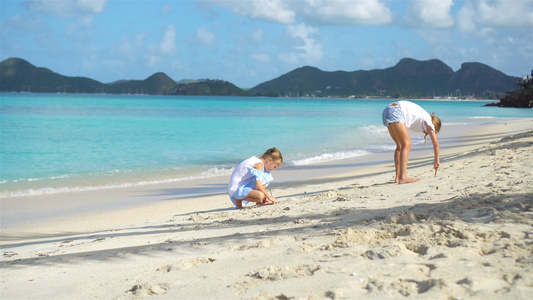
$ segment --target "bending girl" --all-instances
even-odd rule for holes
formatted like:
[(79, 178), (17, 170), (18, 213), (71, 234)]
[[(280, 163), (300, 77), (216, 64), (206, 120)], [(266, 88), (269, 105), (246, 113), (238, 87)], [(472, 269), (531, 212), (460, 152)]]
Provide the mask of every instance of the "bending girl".
[(440, 168), (439, 145), (436, 134), (440, 131), (441, 125), (440, 119), (433, 115), (431, 115), (418, 105), (408, 101), (397, 101), (388, 105), (383, 112), (382, 117), (383, 125), (386, 126), (392, 138), (396, 144), (396, 149), (394, 154), (394, 158), (396, 173), (395, 182), (400, 184), (416, 182), (420, 179), (409, 178), (406, 173), (410, 149), (412, 145), (408, 130), (412, 130), (416, 132), (422, 132), (430, 136), (434, 150), (434, 168), (436, 172)]

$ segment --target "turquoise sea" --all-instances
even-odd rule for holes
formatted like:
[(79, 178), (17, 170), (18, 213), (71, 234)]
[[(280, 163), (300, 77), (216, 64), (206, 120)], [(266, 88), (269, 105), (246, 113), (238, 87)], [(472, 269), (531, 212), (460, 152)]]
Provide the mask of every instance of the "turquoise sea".
[[(252, 155), (261, 155), (268, 147), (277, 146), (285, 158), (284, 168), (364, 155), (374, 152), (389, 151), (395, 147), (385, 128), (381, 124), (381, 111), (392, 100), (384, 99), (261, 98), (227, 97), (56, 94), (2, 93), (0, 97), (0, 197), (8, 197), (138, 185), (181, 180), (225, 174), (229, 175), (236, 164)], [(444, 131), (449, 126), (505, 122), (510, 120), (533, 117), (533, 110), (527, 109), (484, 107), (485, 101), (413, 101), (442, 118)], [(423, 143), (422, 137), (417, 137), (413, 143)]]

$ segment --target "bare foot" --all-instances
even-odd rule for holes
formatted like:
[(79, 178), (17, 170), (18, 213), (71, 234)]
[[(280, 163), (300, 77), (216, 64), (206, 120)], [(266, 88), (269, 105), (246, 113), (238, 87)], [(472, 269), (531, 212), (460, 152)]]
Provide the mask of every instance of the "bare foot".
[(241, 209), (243, 208), (242, 203), (243, 200), (234, 199), (235, 201), (235, 205), (237, 209)]
[(412, 183), (421, 181), (419, 179), (409, 178), (403, 178), (405, 179), (399, 179), (397, 183), (401, 184)]
[(265, 199), (264, 203), (262, 204), (266, 205), (270, 205), (276, 203), (268, 199)]

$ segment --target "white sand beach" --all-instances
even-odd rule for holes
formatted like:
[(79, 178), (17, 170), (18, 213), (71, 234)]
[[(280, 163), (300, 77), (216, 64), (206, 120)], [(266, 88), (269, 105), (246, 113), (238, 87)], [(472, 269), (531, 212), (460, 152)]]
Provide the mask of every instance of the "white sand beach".
[[(2, 218), (22, 221), (1, 226), (0, 299), (404, 299), (531, 299), (533, 290), (533, 118), (469, 130), (456, 137), (450, 135), (441, 137), (441, 168), (436, 175), (432, 168), (431, 144), (423, 150), (413, 148), (408, 174), (422, 181), (405, 185), (394, 184), (392, 152), (361, 159), (337, 162), (319, 177), (308, 169), (320, 169), (321, 165), (275, 171), (274, 176), (278, 183), (272, 189), (279, 202), (275, 205), (235, 210), (224, 191), (228, 176), (201, 183), (181, 182), (137, 187), (2, 199)], [(205, 193), (198, 194), (186, 185), (202, 185)], [(126, 201), (137, 205), (121, 206)]]

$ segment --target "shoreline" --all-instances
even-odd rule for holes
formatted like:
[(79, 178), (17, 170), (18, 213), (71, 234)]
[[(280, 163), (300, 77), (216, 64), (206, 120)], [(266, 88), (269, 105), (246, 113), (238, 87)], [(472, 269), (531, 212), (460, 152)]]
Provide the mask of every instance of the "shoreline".
[[(140, 299), (157, 297), (167, 299), (396, 299), (400, 298), (447, 299), (529, 299), (533, 291), (533, 217), (533, 173), (533, 119), (472, 129), (459, 138), (441, 136), (441, 168), (436, 176), (431, 168), (432, 147), (415, 150), (407, 173), (423, 181), (402, 185), (392, 183), (394, 173), (391, 152), (367, 161), (337, 163), (335, 172), (303, 182), (294, 180), (296, 172), (280, 173), (274, 192), (279, 201), (274, 205), (238, 210), (231, 208), (228, 197), (215, 192), (207, 196), (189, 195), (180, 200), (175, 200), (177, 186), (161, 186), (156, 189), (125, 189), (86, 196), (103, 196), (98, 205), (114, 198), (123, 199), (149, 198), (159, 200), (153, 203), (42, 223), (38, 227), (10, 233), (2, 230), (0, 266), (0, 298), (5, 299), (62, 299), (69, 298)], [(206, 188), (218, 188), (216, 182), (204, 182)], [(324, 170), (322, 165), (313, 169)]]
[[(0, 186), (0, 199), (8, 197), (25, 196), (82, 190), (93, 190), (101, 188), (127, 187), (133, 185), (150, 184), (169, 180), (173, 181), (186, 180), (191, 177), (206, 177), (220, 170), (228, 169), (238, 162), (239, 154), (234, 152), (231, 160), (220, 160), (216, 157), (206, 156), (202, 157), (190, 164), (179, 161), (175, 163), (171, 161), (158, 161), (154, 164), (138, 164), (134, 162), (147, 160), (157, 156), (157, 150), (142, 158), (129, 157), (124, 149), (118, 147), (128, 160), (128, 164), (112, 164), (106, 160), (99, 168), (86, 167), (98, 163), (97, 156), (85, 155), (84, 149), (91, 149), (91, 145), (82, 142), (83, 147), (71, 149), (70, 153), (77, 153), (81, 156), (76, 159), (67, 159), (65, 168), (57, 168), (54, 163), (62, 160), (61, 156), (53, 157), (55, 161), (47, 161), (46, 156), (39, 159), (37, 153), (12, 151), (4, 153), (3, 157), (6, 162)], [(311, 145), (321, 145), (312, 139), (310, 143), (301, 148), (291, 149), (293, 162), (297, 164), (307, 160), (323, 159), (320, 154), (331, 155), (355, 154), (351, 151), (381, 151), (369, 145), (362, 145), (356, 149), (344, 146), (343, 141), (351, 137), (347, 134), (340, 134), (342, 138), (334, 141), (334, 145), (325, 150)], [(492, 119), (488, 122), (504, 122), (515, 117), (520, 118), (526, 118), (530, 117), (529, 111), (525, 110), (511, 113), (504, 113), (506, 109), (482, 109), (479, 101), (465, 101), (480, 109), (480, 117)], [(444, 123), (444, 125), (457, 125), (463, 121), (477, 124), (486, 122), (472, 116), (457, 117), (455, 123)], [(366, 126), (355, 126), (357, 134), (373, 134), (366, 128), (382, 126), (373, 120)], [(50, 147), (64, 148), (69, 144), (44, 144)], [(367, 101), (361, 100), (362, 106), (371, 104), (376, 101)], [(431, 101), (436, 105), (452, 101)], [(336, 132), (351, 132), (351, 128), (346, 128)], [(23, 161), (35, 161), (34, 165), (27, 165)], [(379, 99), (384, 105), (391, 101), (384, 99)], [(72, 168), (73, 162), (77, 163), (79, 168)], [(267, 144), (275, 144), (277, 140), (272, 140)], [(359, 107), (355, 103), (348, 107)], [(84, 161), (83, 156), (92, 158)], [(48, 168), (42, 168), (48, 165), (55, 166)], [(299, 138), (290, 138), (286, 140), (296, 140)], [(21, 160), (18, 164), (8, 162), (13, 162)], [(440, 105), (438, 109), (446, 109)], [(382, 113), (379, 109), (374, 113)], [(98, 108), (98, 104), (93, 107)]]
[[(119, 94), (97, 93), (63, 93), (49, 92), (51, 93), (43, 92), (29, 92), (7, 91), (1, 91), (0, 94), (31, 94), (35, 95), (39, 94), (46, 95), (86, 95), (93, 96), (97, 95), (112, 96), (150, 96), (173, 97), (235, 97), (235, 96), (219, 95), (171, 95), (149, 94)], [(413, 100), (417, 101), (420, 100), (432, 100), (439, 101), (437, 100), (452, 101), (499, 101), (499, 99), (483, 99), (473, 98), (457, 99), (457, 97), (453, 97), (449, 99), (439, 98), (384, 98), (376, 96), (372, 96), (361, 98), (350, 98), (350, 96), (345, 97), (339, 97), (333, 99), (367, 99), (374, 100), (372, 99), (381, 100), (397, 100), (395, 101), (406, 100), (410, 101)], [(326, 99), (330, 97), (286, 97), (280, 96), (276, 97), (262, 96), (256, 96), (248, 95), (246, 96), (237, 96), (238, 97), (263, 98), (292, 98), (296, 99), (300, 98), (309, 99)]]
[[(35, 232), (34, 227), (42, 228), (43, 232), (61, 232), (65, 223), (77, 224), (77, 230), (101, 230), (107, 227), (126, 226), (131, 222), (143, 222), (177, 213), (191, 213), (216, 209), (232, 209), (232, 205), (226, 194), (227, 183), (229, 174), (181, 181), (174, 181), (151, 184), (50, 194), (3, 198), (0, 222), (1, 232), (8, 235), (29, 232)], [(311, 191), (314, 186), (327, 184), (332, 185), (346, 184), (345, 180), (355, 180), (388, 172), (393, 182), (394, 169), (391, 151), (326, 162), (278, 169), (273, 173), (274, 181), (271, 186), (274, 196), (283, 198), (290, 194), (287, 190), (302, 190), (308, 186)], [(441, 151), (441, 163), (450, 158), (466, 151), (471, 151), (485, 144), (506, 136), (518, 133), (533, 127), (529, 125), (533, 119), (523, 119), (518, 121), (485, 125), (477, 125), (462, 132), (459, 126), (455, 126), (455, 131), (441, 132), (439, 139)], [(431, 144), (423, 149), (421, 145), (413, 145), (410, 155), (409, 169), (422, 165), (432, 166), (433, 151)], [(144, 218), (127, 221), (123, 216), (139, 216), (138, 212), (144, 210), (151, 211)]]

